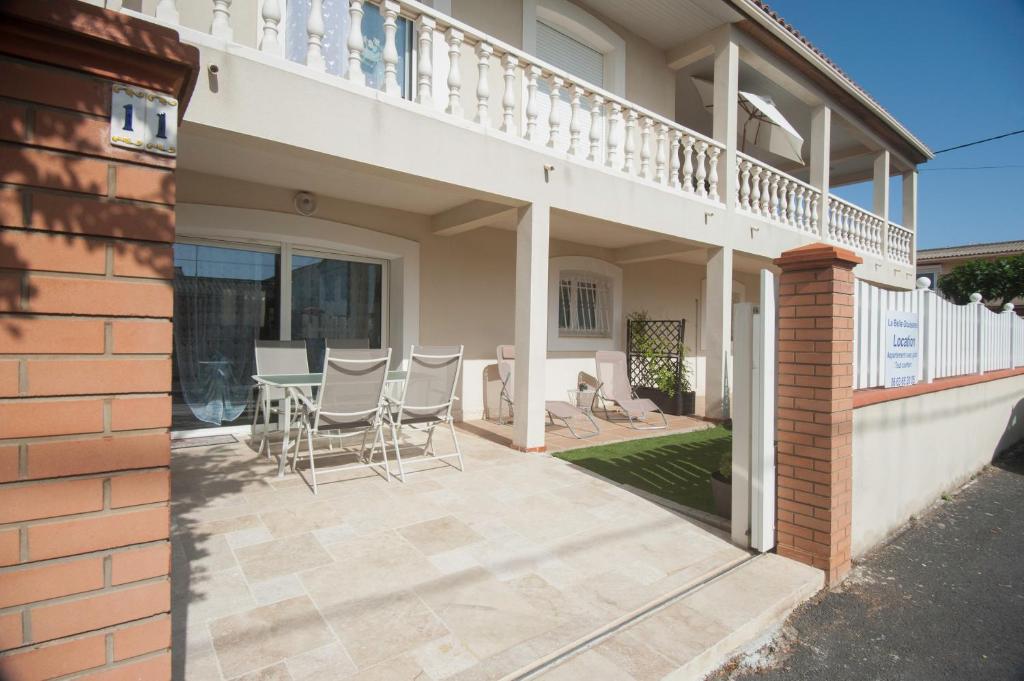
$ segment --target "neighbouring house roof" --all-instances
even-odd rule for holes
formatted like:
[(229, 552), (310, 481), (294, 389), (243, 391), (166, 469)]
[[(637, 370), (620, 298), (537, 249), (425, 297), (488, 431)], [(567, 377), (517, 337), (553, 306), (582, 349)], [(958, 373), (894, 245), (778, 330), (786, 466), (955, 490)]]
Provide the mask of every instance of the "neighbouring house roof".
[(1014, 255), (1024, 253), (1024, 240), (1009, 241), (955, 246), (927, 249), (918, 249), (917, 254), (917, 260), (918, 264), (935, 261), (985, 256), (999, 256)]
[(808, 61), (814, 64), (823, 73), (860, 103), (870, 109), (885, 123), (887, 127), (917, 152), (918, 158), (912, 159), (916, 162), (923, 162), (933, 158), (933, 153), (923, 142), (914, 135), (863, 88), (859, 85), (819, 48), (774, 10), (763, 0), (727, 0), (731, 5), (768, 28), (780, 29), (784, 36), (793, 40), (810, 53)]

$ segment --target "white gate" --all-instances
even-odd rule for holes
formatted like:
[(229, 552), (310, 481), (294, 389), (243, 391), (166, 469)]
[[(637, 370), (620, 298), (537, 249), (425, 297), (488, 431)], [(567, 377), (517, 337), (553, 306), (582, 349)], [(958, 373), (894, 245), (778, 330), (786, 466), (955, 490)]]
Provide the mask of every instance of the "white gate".
[(775, 428), (776, 288), (774, 275), (769, 270), (761, 270), (760, 304), (742, 303), (734, 305), (734, 374), (732, 416), (733, 424), (732, 463), (732, 512), (731, 533), (733, 542), (763, 552), (774, 548), (776, 471), (775, 452)]

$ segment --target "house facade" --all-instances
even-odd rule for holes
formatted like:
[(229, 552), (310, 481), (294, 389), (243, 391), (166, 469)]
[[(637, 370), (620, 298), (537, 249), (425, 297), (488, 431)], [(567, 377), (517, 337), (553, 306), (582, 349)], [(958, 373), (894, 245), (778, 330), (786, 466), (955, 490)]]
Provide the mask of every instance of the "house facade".
[[(917, 276), (928, 280), (930, 289), (937, 291), (937, 283), (942, 276), (951, 272), (960, 265), (977, 260), (991, 261), (1024, 254), (1024, 240), (964, 245), (917, 250)], [(1018, 298), (1012, 301), (1019, 314), (1024, 301)]]

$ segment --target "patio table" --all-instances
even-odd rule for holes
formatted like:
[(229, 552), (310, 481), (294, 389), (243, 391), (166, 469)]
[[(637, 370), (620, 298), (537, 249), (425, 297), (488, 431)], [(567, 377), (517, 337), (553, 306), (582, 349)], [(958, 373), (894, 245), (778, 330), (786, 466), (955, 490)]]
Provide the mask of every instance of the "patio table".
[[(281, 425), (283, 433), (282, 446), (278, 466), (277, 477), (284, 477), (287, 454), (290, 445), (291, 411), (291, 404), (297, 391), (303, 388), (317, 387), (322, 383), (323, 375), (320, 371), (301, 374), (275, 374), (255, 375), (251, 376), (258, 384), (283, 389), (284, 393), (283, 403), (280, 412), (282, 420)], [(407, 371), (389, 371), (386, 380), (385, 391), (394, 390), (404, 382), (407, 375)]]

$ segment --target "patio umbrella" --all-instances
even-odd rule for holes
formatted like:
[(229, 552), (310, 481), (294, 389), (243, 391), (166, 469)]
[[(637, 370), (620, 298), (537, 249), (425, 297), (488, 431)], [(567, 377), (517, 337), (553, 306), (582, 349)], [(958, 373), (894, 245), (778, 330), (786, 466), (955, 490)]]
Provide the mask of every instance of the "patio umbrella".
[[(782, 114), (769, 96), (739, 91), (739, 102), (740, 150), (745, 152), (745, 146), (749, 143), (788, 159), (803, 163), (801, 151), (803, 142), (803, 138)], [(713, 106), (713, 83), (703, 78), (691, 77), (703, 104), (709, 111)]]

